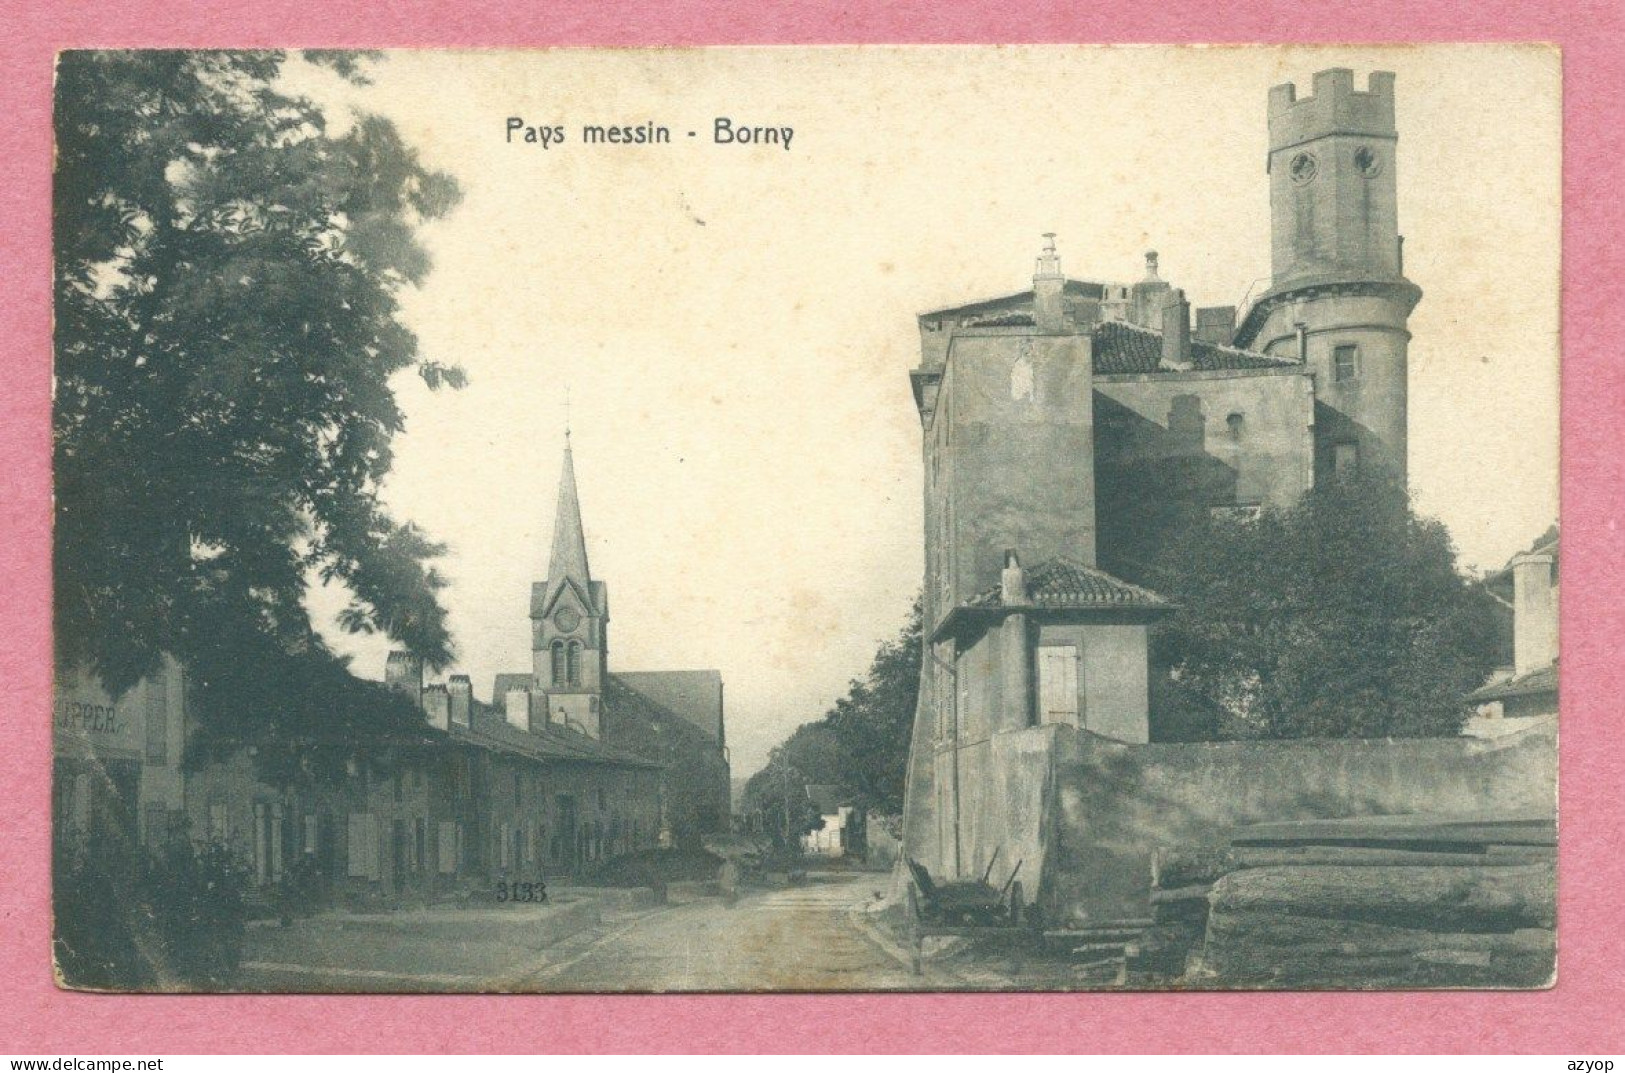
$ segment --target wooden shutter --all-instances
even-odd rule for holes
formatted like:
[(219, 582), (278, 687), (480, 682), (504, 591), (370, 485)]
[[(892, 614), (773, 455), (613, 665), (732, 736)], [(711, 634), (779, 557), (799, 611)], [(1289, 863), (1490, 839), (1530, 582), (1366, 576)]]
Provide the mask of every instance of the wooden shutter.
[(1076, 725), (1078, 721), (1077, 649), (1071, 645), (1046, 645), (1038, 648), (1040, 722), (1045, 723), (1065, 722)]

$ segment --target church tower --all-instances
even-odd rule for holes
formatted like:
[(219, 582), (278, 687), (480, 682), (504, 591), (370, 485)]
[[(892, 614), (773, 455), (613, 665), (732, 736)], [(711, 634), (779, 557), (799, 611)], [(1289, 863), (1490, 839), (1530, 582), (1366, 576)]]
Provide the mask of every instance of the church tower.
[(603, 583), (591, 580), (571, 451), (567, 433), (547, 580), (532, 585), (534, 699), (545, 706), (545, 712), (533, 709), (531, 719), (572, 727), (594, 738), (601, 737), (602, 692), (607, 658), (608, 593)]
[(1236, 336), (1236, 345), (1302, 361), (1316, 375), (1315, 466), (1317, 481), (1341, 472), (1384, 473), (1405, 480), (1407, 449), (1407, 320), (1422, 292), (1404, 276), (1397, 210), (1394, 74), (1371, 72), (1366, 90), (1356, 90), (1353, 71), (1335, 68), (1314, 75), (1312, 95), (1299, 100), (1290, 82), (1271, 89), (1268, 110), (1270, 196), (1272, 221), (1272, 283), (1248, 313)]

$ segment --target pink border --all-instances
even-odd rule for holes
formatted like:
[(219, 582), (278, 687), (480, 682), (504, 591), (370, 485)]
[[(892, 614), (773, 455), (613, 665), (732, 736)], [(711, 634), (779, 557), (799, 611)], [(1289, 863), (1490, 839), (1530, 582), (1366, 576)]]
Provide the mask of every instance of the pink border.
[[(10, 507), (0, 570), (0, 672), (22, 730), (0, 752), (0, 838), (7, 881), (0, 885), (0, 1050), (52, 1053), (587, 1051), (1269, 1051), (1618, 1053), (1625, 943), (1616, 892), (1625, 892), (1625, 862), (1615, 837), (1625, 773), (1616, 721), (1625, 633), (1616, 611), (1625, 601), (1617, 521), (1625, 512), (1625, 447), (1616, 424), (1625, 413), (1625, 361), (1619, 352), (1625, 297), (1625, 117), (1619, 103), (1625, 80), (1625, 8), (1609, 3), (1442, 0), (1247, 0), (1070, 6), (1044, 0), (912, 0), (864, 5), (843, 0), (762, 0), (731, 10), (713, 0), (643, 0), (624, 11), (554, 1), (440, 0), (414, 5), (301, 5), (271, 0), (138, 0), (121, 4), (79, 1), (7, 6), (0, 99), (8, 140), (0, 160), (1, 337), (9, 341), (6, 390), (0, 397), (0, 499)], [(1560, 984), (1551, 992), (1328, 995), (711, 996), (606, 998), (187, 997), (135, 999), (59, 993), (47, 972), (49, 584), (49, 121), (52, 53), (63, 46), (512, 46), (742, 43), (1188, 41), (1546, 40), (1565, 48), (1565, 280), (1565, 337), (1563, 514), (1566, 558), (1565, 637)]]

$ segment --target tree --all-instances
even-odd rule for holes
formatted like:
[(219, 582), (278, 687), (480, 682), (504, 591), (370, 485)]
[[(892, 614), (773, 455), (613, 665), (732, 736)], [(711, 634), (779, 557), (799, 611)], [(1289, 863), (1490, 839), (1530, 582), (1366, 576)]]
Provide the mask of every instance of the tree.
[[(403, 419), (388, 379), (414, 365), (432, 386), (461, 386), (461, 371), (419, 357), (416, 339), (398, 320), (398, 292), (425, 279), (430, 260), (413, 235), (418, 223), (447, 213), (459, 196), (450, 177), (425, 169), (389, 122), (367, 115), (336, 135), (318, 106), (276, 88), (286, 53), (190, 52), (66, 52), (59, 61), (56, 115), (55, 617), (59, 662), (88, 666), (115, 695), (154, 670), (165, 652), (185, 665), (206, 719), (228, 711), (239, 727), (270, 726), (314, 739), (345, 739), (334, 717), (358, 704), (368, 725), (406, 718), (403, 705), (356, 682), (325, 646), (304, 605), (313, 578), (343, 586), (353, 596), (340, 621), (350, 631), (382, 631), (438, 668), (450, 661), (452, 649), (432, 560), (445, 550), (412, 525), (390, 518), (378, 496)], [(306, 57), (358, 82), (365, 56), (313, 52)], [(242, 692), (255, 679), (272, 688)]]
[(907, 623), (897, 637), (881, 644), (865, 678), (851, 681), (848, 692), (820, 720), (799, 726), (774, 753), (774, 762), (747, 782), (744, 798), (747, 809), (760, 808), (769, 813), (777, 801), (783, 774), (780, 759), (793, 770), (801, 788), (815, 784), (834, 785), (862, 801), (870, 810), (892, 813), (901, 812), (911, 732), (919, 688), (923, 607), (916, 597)]
[(1290, 509), (1265, 509), (1256, 519), (1214, 518), (1196, 524), (1173, 542), (1156, 565), (1156, 585), (1178, 605), (1174, 616), (1155, 633), (1156, 654), (1178, 687), (1214, 716), (1205, 737), (1406, 737), (1456, 734), (1469, 713), (1463, 697), (1510, 655), (1505, 610), (1480, 585), (1459, 574), (1448, 533), (1439, 522), (1416, 516), (1402, 487), (1378, 478), (1344, 478), (1319, 484)]
[(748, 780), (742, 797), (746, 813), (759, 813), (763, 829), (781, 849), (799, 849), (799, 838), (817, 827), (820, 821), (819, 813), (806, 792), (808, 786), (817, 783), (792, 758), (793, 751), (805, 752), (811, 739), (819, 737), (815, 734), (804, 737), (797, 751), (795, 740), (801, 731), (815, 729), (817, 724), (805, 724), (784, 744), (771, 750), (768, 764)]

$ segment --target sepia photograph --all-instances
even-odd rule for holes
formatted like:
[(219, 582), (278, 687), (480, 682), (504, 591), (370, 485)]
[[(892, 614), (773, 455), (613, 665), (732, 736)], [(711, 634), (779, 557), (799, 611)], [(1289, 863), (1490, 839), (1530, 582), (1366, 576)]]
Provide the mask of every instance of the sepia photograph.
[(486, 993), (1545, 989), (1556, 983), (1562, 55), (1549, 44), (1370, 46), (840, 46), (494, 50), (61, 51), (54, 88), (52, 954), (58, 987), (79, 992)]

